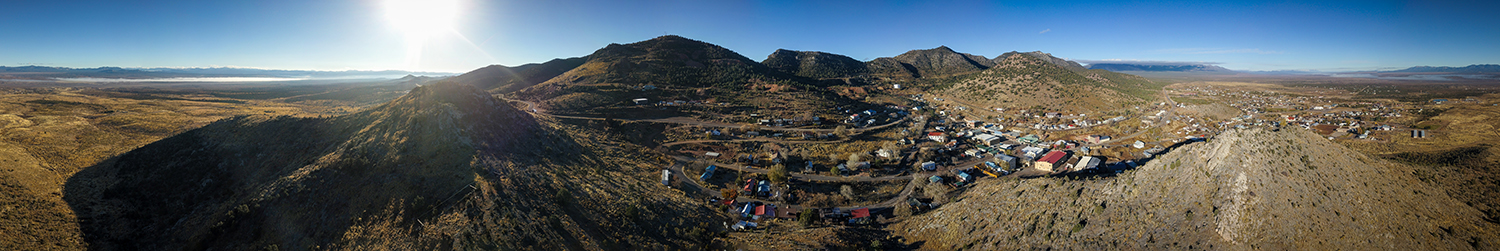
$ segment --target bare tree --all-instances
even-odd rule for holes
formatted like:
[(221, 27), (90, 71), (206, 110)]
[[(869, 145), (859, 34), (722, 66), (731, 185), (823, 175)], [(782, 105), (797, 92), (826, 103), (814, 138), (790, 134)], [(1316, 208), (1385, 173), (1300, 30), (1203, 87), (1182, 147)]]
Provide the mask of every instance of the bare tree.
[(934, 182), (935, 183), (930, 183), (923, 189), (925, 194), (929, 197), (933, 199), (933, 203), (936, 204), (947, 203), (947, 197), (948, 187), (942, 183)]
[(853, 201), (855, 196), (855, 194), (851, 186), (847, 185), (842, 185), (840, 188), (840, 194), (844, 196), (847, 200)]
[(845, 126), (840, 125), (835, 128), (833, 132), (836, 136), (845, 137), (849, 136), (850, 132)]

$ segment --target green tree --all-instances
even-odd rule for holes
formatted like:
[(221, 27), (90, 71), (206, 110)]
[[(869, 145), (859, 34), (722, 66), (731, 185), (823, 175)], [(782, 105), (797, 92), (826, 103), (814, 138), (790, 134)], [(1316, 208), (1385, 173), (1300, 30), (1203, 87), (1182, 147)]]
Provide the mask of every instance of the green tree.
[(808, 227), (813, 225), (817, 219), (818, 215), (816, 210), (811, 208), (805, 208), (799, 215), (797, 220), (798, 224), (804, 227)]

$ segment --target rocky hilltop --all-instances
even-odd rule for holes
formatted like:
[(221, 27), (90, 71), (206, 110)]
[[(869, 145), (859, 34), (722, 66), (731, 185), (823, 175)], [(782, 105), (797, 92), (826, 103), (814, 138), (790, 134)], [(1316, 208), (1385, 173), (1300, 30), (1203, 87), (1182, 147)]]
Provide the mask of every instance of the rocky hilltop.
[(957, 52), (946, 46), (942, 46), (931, 49), (909, 51), (891, 58), (878, 58), (869, 62), (868, 66), (872, 72), (883, 74), (889, 77), (906, 78), (928, 78), (976, 72), (992, 67), (994, 63), (990, 60), (982, 56)]
[(1025, 52), (1024, 53), (1012, 51), (998, 56), (993, 60), (995, 64), (999, 64), (1013, 55), (1020, 54), (1025, 54), (1071, 71), (1080, 72), (1089, 69), (1075, 62), (1053, 56), (1049, 53), (1039, 51)]
[(869, 71), (865, 63), (843, 55), (814, 51), (798, 51), (779, 49), (760, 63), (782, 72), (808, 78), (836, 78), (860, 76), (868, 73)]
[(1154, 84), (1142, 77), (1100, 70), (1078, 70), (1060, 65), (1049, 55), (1043, 54), (1044, 59), (1029, 53), (1007, 53), (995, 67), (974, 74), (966, 75), (950, 84), (937, 86), (938, 92), (967, 100), (971, 104), (987, 107), (1029, 107), (1038, 106), (1049, 109), (1068, 110), (1108, 110), (1130, 104), (1139, 103), (1153, 95)]
[(309, 118), (253, 116), (228, 119), (158, 141), (79, 172), (68, 180), (65, 198), (79, 215), (84, 236), (95, 249), (179, 250), (184, 249), (531, 249), (613, 249), (627, 246), (664, 249), (685, 249), (699, 246), (713, 212), (694, 203), (680, 192), (651, 183), (657, 163), (650, 161), (651, 152), (603, 133), (533, 117), (473, 86), (448, 82), (417, 87), (396, 100), (358, 113), (330, 118)]
[(1366, 250), (1493, 250), (1498, 248), (1495, 223), (1485, 221), (1483, 213), (1418, 180), (1410, 167), (1371, 158), (1303, 130), (1244, 129), (1227, 131), (1206, 142), (1184, 144), (1138, 168), (1115, 175), (1016, 179), (981, 180), (950, 203), (893, 226), (893, 232), (934, 249), (1141, 249), (1320, 250), (1343, 249)]
[(522, 89), (541, 83), (575, 68), (585, 63), (588, 58), (580, 57), (575, 58), (555, 59), (542, 63), (526, 64), (514, 67), (509, 67), (501, 65), (493, 65), (474, 70), (461, 75), (452, 77), (451, 81), (455, 82), (470, 83), (475, 86), (493, 93), (507, 93)]

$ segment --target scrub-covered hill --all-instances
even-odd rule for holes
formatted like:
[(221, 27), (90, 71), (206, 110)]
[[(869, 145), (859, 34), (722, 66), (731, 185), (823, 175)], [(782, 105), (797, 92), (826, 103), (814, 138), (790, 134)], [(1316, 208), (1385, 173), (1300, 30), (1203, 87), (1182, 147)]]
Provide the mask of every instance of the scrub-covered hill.
[[(826, 89), (816, 81), (782, 72), (752, 60), (721, 46), (677, 36), (669, 35), (629, 44), (611, 44), (590, 54), (583, 64), (547, 81), (516, 92), (515, 98), (536, 102), (541, 108), (553, 113), (598, 116), (673, 116), (686, 115), (713, 117), (731, 113), (756, 113), (781, 117), (803, 117), (827, 107), (834, 107), (850, 101)], [(648, 105), (663, 101), (676, 103), (670, 110), (639, 109), (634, 100), (646, 97)]]
[(1496, 223), (1484, 220), (1483, 213), (1418, 180), (1411, 167), (1369, 157), (1302, 130), (1247, 129), (1226, 131), (1207, 142), (1186, 144), (1134, 170), (1108, 177), (1092, 177), (982, 180), (955, 197), (954, 201), (893, 226), (892, 232), (903, 235), (910, 241), (925, 241), (924, 249), (1101, 249), (1356, 250), (1493, 250), (1499, 247)]
[[(1040, 107), (1051, 110), (1097, 111), (1114, 109), (1130, 104), (1139, 104), (1152, 97), (1158, 87), (1146, 79), (1136, 76), (1100, 70), (1073, 69), (1076, 63), (1055, 58), (1045, 53), (1034, 52), (1030, 53), (1008, 53), (992, 68), (935, 86), (936, 92), (967, 100), (972, 104), (994, 107)], [(1072, 64), (1060, 64), (1056, 61), (1066, 62)]]
[(92, 248), (160, 250), (201, 249), (346, 249), (369, 250), (455, 249), (613, 249), (632, 247), (655, 249), (698, 248), (716, 214), (680, 193), (655, 182), (661, 163), (652, 160), (653, 152), (602, 132), (533, 117), (471, 85), (447, 82), (417, 87), (401, 98), (363, 112), (330, 118), (242, 117), (227, 119), (150, 144), (84, 170), (68, 180), (65, 198), (80, 216), (84, 236)]

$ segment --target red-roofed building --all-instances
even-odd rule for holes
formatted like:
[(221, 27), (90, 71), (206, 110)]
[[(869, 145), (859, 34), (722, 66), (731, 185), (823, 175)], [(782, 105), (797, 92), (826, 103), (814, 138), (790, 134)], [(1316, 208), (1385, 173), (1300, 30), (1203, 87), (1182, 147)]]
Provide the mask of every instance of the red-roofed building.
[(753, 214), (759, 216), (763, 215), (767, 215), (767, 206), (765, 205), (760, 205), (755, 208), (755, 213)]
[(937, 142), (945, 142), (947, 141), (945, 136), (944, 133), (940, 132), (931, 132), (927, 134), (929, 138), (930, 139)]
[(1035, 162), (1033, 166), (1042, 171), (1052, 172), (1055, 164), (1064, 162), (1068, 159), (1069, 155), (1066, 151), (1050, 151), (1042, 157)]

